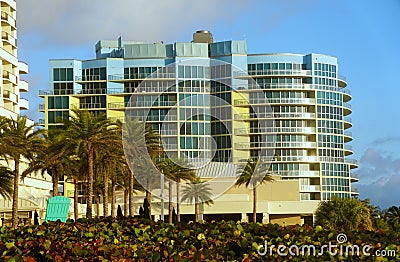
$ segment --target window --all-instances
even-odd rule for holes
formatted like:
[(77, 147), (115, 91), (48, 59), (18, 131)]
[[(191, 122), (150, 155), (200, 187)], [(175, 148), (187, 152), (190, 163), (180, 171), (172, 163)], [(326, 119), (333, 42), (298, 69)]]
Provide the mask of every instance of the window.
[(73, 68), (53, 68), (53, 81), (73, 81)]

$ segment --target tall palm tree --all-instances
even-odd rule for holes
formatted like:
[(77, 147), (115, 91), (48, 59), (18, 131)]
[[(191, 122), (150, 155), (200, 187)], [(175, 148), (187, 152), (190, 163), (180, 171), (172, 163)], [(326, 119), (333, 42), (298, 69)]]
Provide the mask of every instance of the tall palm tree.
[(196, 179), (196, 174), (195, 170), (191, 168), (191, 166), (186, 162), (184, 161), (180, 163), (178, 162), (180, 165), (179, 173), (178, 171), (175, 175), (176, 180), (176, 184), (177, 204), (176, 202), (177, 210), (176, 208), (177, 214), (177, 222), (180, 222), (180, 204), (181, 200), (180, 191), (180, 183), (183, 181), (195, 181)]
[(2, 153), (7, 162), (13, 161), (14, 165), (13, 175), (14, 177), (13, 200), (12, 215), (12, 226), (16, 227), (18, 223), (18, 191), (20, 179), (20, 164), (23, 158), (30, 160), (33, 160), (35, 154), (41, 151), (43, 144), (40, 134), (43, 132), (40, 130), (34, 130), (35, 125), (28, 125), (26, 117), (19, 116), (15, 119), (5, 119), (3, 116), (0, 122), (2, 129), (0, 133), (0, 145)]
[(1, 165), (0, 166), (0, 196), (1, 196), (6, 199), (10, 199), (12, 195), (13, 191), (13, 180), (14, 174), (8, 167)]
[[(122, 141), (127, 162), (128, 162), (131, 170), (129, 178), (130, 184), (129, 198), (133, 200), (133, 196), (134, 176), (146, 189), (146, 197), (150, 205), (149, 208), (151, 218), (151, 210), (152, 206), (151, 201), (151, 193), (156, 177), (153, 173), (156, 169), (153, 163), (155, 158), (161, 154), (162, 150), (159, 133), (152, 129), (152, 126), (139, 121), (138, 117), (133, 119), (126, 118), (123, 128), (122, 137)], [(133, 201), (130, 201), (130, 208), (132, 211), (129, 213), (133, 214), (133, 205)], [(134, 171), (140, 168), (140, 172)]]
[(194, 181), (196, 179), (195, 170), (191, 169), (189, 163), (181, 159), (173, 159), (167, 158), (162, 160), (157, 163), (158, 168), (162, 170), (163, 174), (169, 179), (168, 185), (169, 193), (169, 201), (168, 199), (169, 205), (168, 207), (169, 211), (169, 218), (168, 216), (169, 223), (172, 223), (172, 214), (173, 210), (172, 201), (172, 188), (173, 182), (176, 182), (177, 210), (177, 222), (180, 222), (180, 184), (182, 180)]
[(209, 183), (208, 183), (204, 181), (200, 181), (200, 178), (197, 177), (196, 179), (189, 184), (186, 184), (184, 187), (182, 197), (182, 201), (187, 201), (191, 205), (194, 201), (195, 207), (195, 221), (196, 223), (199, 219), (199, 204), (201, 203), (205, 203), (208, 205), (210, 205), (214, 203), (212, 199), (211, 198), (212, 194), (211, 189)]
[(237, 174), (238, 178), (235, 184), (236, 186), (240, 186), (244, 184), (248, 188), (253, 189), (253, 222), (256, 223), (257, 221), (257, 193), (256, 189), (258, 185), (267, 182), (271, 182), (274, 180), (271, 173), (268, 168), (267, 168), (261, 163), (257, 160), (249, 159), (242, 167), (237, 169)]
[(117, 128), (115, 124), (109, 120), (103, 115), (99, 116), (95, 116), (88, 111), (82, 110), (73, 110), (71, 117), (64, 122), (66, 130), (64, 141), (67, 147), (71, 147), (75, 149), (76, 153), (83, 152), (85, 153), (87, 160), (88, 181), (87, 192), (87, 204), (86, 217), (91, 219), (92, 215), (93, 194), (94, 176), (94, 162), (95, 152), (101, 151), (105, 151), (118, 139)]

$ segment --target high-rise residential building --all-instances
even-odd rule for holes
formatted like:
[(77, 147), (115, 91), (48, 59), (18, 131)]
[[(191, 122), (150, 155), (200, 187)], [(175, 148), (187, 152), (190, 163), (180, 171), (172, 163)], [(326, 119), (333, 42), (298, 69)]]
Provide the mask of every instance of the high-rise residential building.
[(28, 101), (21, 97), (21, 93), (28, 91), (28, 83), (25, 81), (20, 79), (20, 74), (28, 74), (28, 65), (22, 61), (18, 61), (17, 50), (17, 39), (16, 16), (16, 1), (7, 0), (9, 1), (1, 1), (1, 42), (0, 49), (1, 69), (2, 75), (1, 86), (0, 115), (14, 118), (23, 110), (27, 110), (29, 106)]
[[(29, 91), (28, 83), (20, 78), (20, 74), (28, 74), (28, 64), (18, 60), (17, 51), (17, 34), (16, 17), (17, 5), (15, 0), (0, 0), (1, 6), (1, 30), (0, 53), (0, 69), (1, 73), (0, 88), (0, 115), (14, 119), (24, 110), (29, 109), (29, 104), (27, 99), (21, 97), (21, 94)], [(50, 191), (51, 187), (50, 177), (47, 177), (47, 180), (39, 174), (38, 175), (32, 174), (20, 182), (19, 207), (19, 219), (28, 219), (33, 218), (34, 211), (37, 210), (39, 213), (45, 209), (47, 195)], [(4, 220), (11, 217), (11, 213), (12, 201), (0, 198), (0, 218)], [(22, 162), (21, 173), (26, 167), (26, 162)], [(12, 162), (7, 163), (2, 160), (2, 165), (8, 165), (13, 166)], [(28, 119), (27, 124), (32, 125), (33, 121)]]
[[(351, 95), (345, 78), (339, 74), (337, 58), (327, 55), (278, 53), (248, 54), (246, 40), (215, 42), (210, 32), (204, 30), (195, 32), (192, 42), (167, 44), (161, 42), (147, 43), (101, 40), (96, 45), (96, 58), (91, 60), (58, 59), (50, 61), (51, 90), (41, 91), (40, 96), (45, 99), (40, 109), (45, 115), (42, 125), (49, 129), (57, 125), (60, 119), (68, 118), (73, 108), (89, 110), (95, 114), (106, 114), (109, 118), (123, 119), (125, 114), (137, 117), (151, 124), (161, 134), (165, 151), (169, 156), (186, 158), (196, 165), (208, 163), (204, 168), (197, 169), (198, 175), (205, 179), (217, 176), (236, 178), (235, 166), (249, 158), (261, 157), (269, 161), (271, 170), (297, 194), (292, 200), (303, 204), (328, 199), (334, 195), (348, 198), (359, 194), (351, 184), (359, 179), (350, 171), (357, 167), (357, 162), (349, 157), (353, 154), (352, 148), (348, 143), (353, 139), (349, 129), (352, 125), (350, 115), (352, 111), (350, 104)], [(274, 214), (270, 209), (263, 213)], [(293, 182), (297, 188), (293, 189)]]

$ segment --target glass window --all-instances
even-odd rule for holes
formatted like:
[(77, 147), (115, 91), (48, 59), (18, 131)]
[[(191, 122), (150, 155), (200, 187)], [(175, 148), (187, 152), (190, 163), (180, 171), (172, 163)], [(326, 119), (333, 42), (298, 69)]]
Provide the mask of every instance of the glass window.
[(60, 80), (59, 73), (59, 69), (57, 68), (53, 68), (53, 81), (59, 81)]

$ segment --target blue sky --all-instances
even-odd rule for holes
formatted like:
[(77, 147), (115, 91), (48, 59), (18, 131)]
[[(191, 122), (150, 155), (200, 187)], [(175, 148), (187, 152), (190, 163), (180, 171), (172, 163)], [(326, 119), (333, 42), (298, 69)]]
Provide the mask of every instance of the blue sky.
[(357, 171), (361, 181), (355, 185), (360, 189), (360, 199), (371, 198), (373, 203), (384, 208), (394, 205), (400, 206), (400, 116), (397, 107), (400, 95), (400, 85), (396, 80), (400, 66), (399, 33), (400, 17), (400, 1), (394, 0), (381, 1), (359, 0), (320, 1), (314, 0), (297, 1), (227, 0), (214, 1), (210, 0), (198, 1), (174, 0), (170, 1), (156, 0), (151, 1), (139, 0), (114, 0), (112, 7), (107, 0), (90, 1), (86, 0), (42, 0), (39, 9), (36, 1), (26, 0), (18, 0), (18, 30), (19, 58), (30, 65), (29, 75), (22, 77), (30, 83), (30, 90), (24, 97), (30, 99), (30, 109), (25, 113), (31, 118), (37, 120), (44, 117), (38, 112), (38, 104), (42, 102), (37, 96), (40, 89), (49, 89), (48, 60), (58, 58), (94, 59), (94, 44), (101, 39), (116, 39), (121, 35), (125, 40), (174, 42), (179, 41), (191, 41), (193, 32), (200, 29), (209, 29), (213, 34), (215, 40), (246, 39), (249, 53), (269, 53), (280, 52), (303, 53), (321, 53), (337, 56), (339, 61), (339, 74), (345, 75), (353, 95), (352, 106), (354, 158), (359, 160), (359, 167)]

